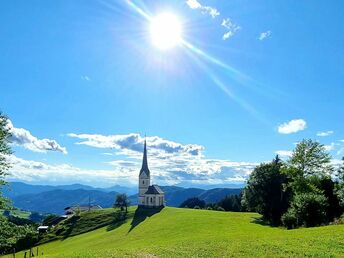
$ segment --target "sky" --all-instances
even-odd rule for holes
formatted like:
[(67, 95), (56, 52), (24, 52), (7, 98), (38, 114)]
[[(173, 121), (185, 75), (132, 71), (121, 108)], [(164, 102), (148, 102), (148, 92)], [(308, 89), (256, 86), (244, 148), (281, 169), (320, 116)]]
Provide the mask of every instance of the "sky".
[[(30, 1), (4, 0), (0, 12), (0, 109), (9, 117), (13, 152), (9, 159), (12, 165), (8, 179), (36, 184), (66, 184), (79, 183), (103, 187), (117, 185), (135, 186), (141, 164), (143, 144), (146, 135), (149, 164), (153, 182), (161, 185), (204, 186), (242, 185), (256, 165), (270, 160), (278, 153), (286, 160), (297, 142), (305, 138), (314, 139), (324, 144), (336, 163), (344, 155), (343, 106), (344, 86), (344, 3), (336, 0), (329, 5), (326, 1), (220, 0), (140, 1), (136, 0), (54, 1), (34, 0)], [(175, 25), (154, 20), (167, 12), (175, 18), (180, 34), (173, 36)], [(178, 41), (171, 47), (165, 49), (153, 36), (163, 41)], [(159, 26), (159, 32), (153, 35), (153, 26)]]

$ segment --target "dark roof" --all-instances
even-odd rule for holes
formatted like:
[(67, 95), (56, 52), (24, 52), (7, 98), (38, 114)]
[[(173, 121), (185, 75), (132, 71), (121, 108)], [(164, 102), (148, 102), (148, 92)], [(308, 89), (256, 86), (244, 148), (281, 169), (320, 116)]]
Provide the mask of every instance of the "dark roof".
[(142, 167), (140, 171), (140, 176), (143, 172), (148, 176), (150, 176), (150, 172), (148, 167), (147, 154), (146, 141), (145, 139), (144, 145), (144, 149), (143, 158)]
[(153, 185), (149, 186), (147, 192), (146, 190), (145, 194), (164, 194), (164, 193), (158, 185)]

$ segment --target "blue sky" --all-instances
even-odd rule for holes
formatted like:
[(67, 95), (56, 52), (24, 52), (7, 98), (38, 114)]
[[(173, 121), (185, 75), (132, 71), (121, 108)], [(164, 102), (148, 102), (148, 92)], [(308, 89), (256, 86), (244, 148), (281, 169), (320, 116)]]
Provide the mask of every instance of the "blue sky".
[[(12, 124), (14, 153), (10, 179), (36, 183), (56, 184), (77, 182), (100, 186), (119, 184), (135, 184), (140, 165), (142, 143), (146, 132), (153, 180), (160, 184), (173, 184), (194, 185), (243, 183), (256, 163), (272, 159), (277, 152), (287, 156), (296, 142), (304, 138), (316, 139), (325, 144), (335, 160), (344, 155), (343, 111), (344, 79), (344, 50), (343, 3), (336, 1), (331, 4), (321, 1), (253, 1), (244, 0), (220, 1), (191, 0), (187, 1), (53, 1), (3, 1), (0, 13), (0, 109), (9, 116)], [(153, 45), (150, 35), (150, 20), (143, 16), (155, 17), (164, 12), (175, 14), (182, 25), (182, 38), (189, 45), (181, 44), (167, 50), (161, 50)]]

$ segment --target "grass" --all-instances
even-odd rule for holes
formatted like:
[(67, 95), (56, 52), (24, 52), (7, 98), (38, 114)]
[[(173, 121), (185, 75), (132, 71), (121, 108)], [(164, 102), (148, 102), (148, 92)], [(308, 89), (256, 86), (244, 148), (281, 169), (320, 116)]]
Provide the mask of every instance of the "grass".
[[(10, 215), (21, 218), (25, 219), (29, 219), (29, 217), (31, 214), (31, 212), (19, 210), (20, 209), (13, 209), (11, 210), (10, 211)], [(0, 208), (0, 212), (1, 214), (5, 211), (1, 209)]]
[[(155, 214), (151, 212), (134, 213), (133, 208), (130, 209), (129, 218), (122, 224), (114, 223), (111, 217), (113, 213), (113, 209), (107, 209), (90, 214), (83, 214), (74, 225), (69, 237), (50, 242), (39, 246), (39, 252), (44, 252), (44, 257), (189, 257), (332, 257), (343, 257), (344, 251), (344, 225), (335, 225), (312, 228), (305, 228), (290, 230), (262, 225), (259, 221), (260, 215), (253, 213), (237, 213), (202, 210), (182, 209), (168, 207)], [(103, 227), (93, 230), (98, 224)], [(24, 257), (22, 252), (18, 257)], [(82, 233), (91, 230), (90, 232)]]

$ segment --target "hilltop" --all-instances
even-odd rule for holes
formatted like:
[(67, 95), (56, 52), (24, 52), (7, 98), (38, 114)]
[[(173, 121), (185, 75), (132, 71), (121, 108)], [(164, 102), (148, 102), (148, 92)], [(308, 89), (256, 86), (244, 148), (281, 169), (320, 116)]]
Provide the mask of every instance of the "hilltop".
[(302, 228), (294, 230), (289, 230), (263, 225), (260, 220), (260, 215), (253, 213), (238, 213), (202, 210), (182, 209), (167, 207), (160, 212), (153, 214), (148, 212), (135, 213), (135, 208), (131, 207), (128, 218), (123, 224), (116, 222), (113, 208), (81, 214), (80, 218), (73, 218), (54, 228), (54, 234), (59, 231), (59, 239), (39, 246), (40, 252), (44, 252), (44, 257), (157, 257), (189, 257), (193, 256), (202, 257), (255, 257), (259, 256), (272, 257), (299, 257), (303, 256), (328, 257), (340, 257), (344, 252), (344, 225), (335, 225), (312, 228)]

